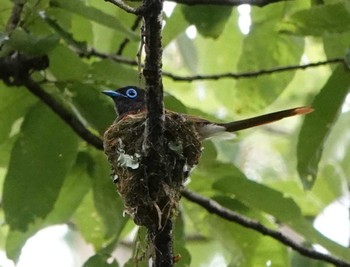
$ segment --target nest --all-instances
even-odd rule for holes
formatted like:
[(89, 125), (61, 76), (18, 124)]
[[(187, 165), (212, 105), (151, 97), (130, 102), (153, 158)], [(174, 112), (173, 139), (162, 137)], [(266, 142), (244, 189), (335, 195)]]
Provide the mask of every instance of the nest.
[(162, 227), (162, 220), (174, 216), (180, 197), (180, 191), (190, 171), (198, 162), (202, 149), (200, 139), (193, 123), (184, 119), (184, 117), (176, 113), (168, 112), (165, 114), (164, 133), (164, 158), (155, 158), (152, 167), (154, 170), (154, 163), (160, 164), (159, 169), (167, 170), (164, 177), (157, 177), (157, 183), (155, 184), (148, 180), (145, 176), (147, 165), (151, 162), (148, 162), (143, 158), (142, 149), (144, 142), (144, 135), (146, 116), (145, 112), (134, 115), (128, 115), (119, 120), (116, 120), (106, 131), (104, 137), (104, 149), (112, 169), (113, 176), (119, 193), (124, 201), (125, 211), (130, 214), (136, 224), (145, 226), (158, 228)]

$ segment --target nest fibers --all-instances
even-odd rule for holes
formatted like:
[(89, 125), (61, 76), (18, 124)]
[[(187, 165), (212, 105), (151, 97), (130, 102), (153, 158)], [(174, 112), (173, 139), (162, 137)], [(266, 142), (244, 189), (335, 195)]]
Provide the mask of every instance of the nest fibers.
[(104, 135), (104, 149), (112, 168), (112, 170), (117, 189), (124, 202), (126, 212), (130, 214), (136, 224), (151, 227), (160, 228), (163, 220), (173, 216), (180, 198), (180, 190), (189, 172), (198, 162), (202, 149), (200, 139), (193, 122), (187, 121), (179, 114), (170, 112), (165, 113), (164, 134), (164, 158), (154, 159), (161, 161), (162, 166), (166, 171), (166, 177), (160, 177), (156, 186), (152, 185), (152, 181), (148, 181), (144, 176), (147, 164), (142, 156), (142, 148), (144, 141), (144, 134), (146, 117), (145, 113), (124, 116), (123, 118), (114, 122), (107, 130)]

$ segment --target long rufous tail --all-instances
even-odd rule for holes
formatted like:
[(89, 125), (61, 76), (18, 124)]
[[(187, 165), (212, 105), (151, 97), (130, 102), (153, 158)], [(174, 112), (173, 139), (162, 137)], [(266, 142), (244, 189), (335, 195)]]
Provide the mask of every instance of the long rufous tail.
[(310, 113), (314, 110), (310, 107), (298, 107), (296, 108), (290, 109), (276, 112), (263, 115), (238, 121), (231, 122), (227, 123), (221, 123), (218, 125), (223, 126), (224, 126), (228, 132), (233, 132), (253, 127), (261, 125), (270, 123), (288, 117)]

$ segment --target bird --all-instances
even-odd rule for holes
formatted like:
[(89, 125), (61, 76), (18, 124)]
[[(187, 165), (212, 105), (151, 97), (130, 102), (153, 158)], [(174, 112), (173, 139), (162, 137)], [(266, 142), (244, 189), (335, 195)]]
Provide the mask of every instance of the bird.
[[(313, 111), (312, 107), (302, 106), (297, 108), (288, 109), (242, 120), (220, 123), (222, 122), (213, 122), (200, 117), (186, 114), (179, 114), (186, 121), (193, 122), (194, 125), (201, 141), (226, 132), (234, 132), (257, 126), (263, 125), (277, 121), (287, 117), (298, 115), (307, 114)], [(102, 93), (112, 98), (114, 102), (118, 120), (122, 119), (127, 116), (131, 116), (139, 113), (143, 113), (147, 111), (146, 102), (146, 91), (136, 86), (130, 85), (114, 90), (104, 90)], [(174, 111), (165, 110), (166, 113), (173, 113)]]
[(145, 133), (147, 117), (146, 91), (136, 86), (131, 85), (114, 90), (104, 90), (102, 93), (112, 98), (114, 102), (117, 117), (104, 133), (103, 144), (105, 153), (112, 169), (112, 177), (118, 192), (124, 202), (125, 212), (131, 216), (136, 224), (145, 226), (149, 229), (161, 229), (164, 221), (176, 215), (181, 195), (181, 191), (191, 171), (199, 162), (203, 148), (202, 141), (215, 136), (229, 132), (233, 132), (268, 123), (287, 117), (309, 113), (313, 109), (309, 107), (301, 107), (285, 110), (247, 119), (230, 122), (215, 122), (196, 116), (180, 113), (166, 109), (164, 113), (164, 129), (160, 144), (161, 149), (153, 148), (147, 151), (152, 151), (152, 157), (148, 157), (146, 151), (149, 146), (145, 145)]

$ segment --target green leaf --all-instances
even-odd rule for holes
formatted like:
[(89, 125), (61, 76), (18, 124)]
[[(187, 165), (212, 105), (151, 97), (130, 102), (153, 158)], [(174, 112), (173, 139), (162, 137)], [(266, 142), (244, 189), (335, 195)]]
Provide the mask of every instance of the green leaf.
[(105, 239), (105, 226), (102, 219), (96, 209), (93, 199), (92, 190), (86, 194), (77, 210), (73, 217), (73, 220), (76, 226), (80, 233), (83, 237), (85, 241), (93, 245), (95, 251), (100, 250), (107, 243)]
[(29, 228), (24, 231), (10, 229), (6, 237), (6, 254), (8, 258), (14, 261), (18, 261), (19, 257), (20, 257), (22, 248), (25, 244), (27, 240), (37, 232), (40, 227), (42, 227), (42, 222), (40, 219), (40, 223), (38, 220), (34, 225), (30, 225)]
[[(0, 248), (3, 252), (5, 249), (6, 239), (6, 235), (7, 236), (9, 231), (8, 227), (7, 227), (3, 225), (4, 226), (0, 227)], [(0, 210), (0, 218), (3, 222), (4, 220), (4, 214), (3, 210)], [(1, 176), (3, 174), (1, 173), (0, 173)]]
[(231, 175), (222, 178), (213, 184), (213, 188), (225, 193), (234, 194), (239, 200), (244, 202), (247, 205), (271, 214), (283, 222), (289, 222), (297, 218), (301, 217), (301, 211), (294, 201), (290, 198), (285, 196), (280, 192), (263, 185), (247, 179), (239, 170), (233, 167), (230, 167), (231, 171)]
[[(33, 27), (37, 21), (38, 17), (38, 14), (49, 7), (49, 1), (51, 0), (43, 0), (37, 1), (29, 0), (27, 1), (23, 1), (24, 5), (25, 5), (22, 12), (21, 13), (21, 21), (20, 25), (24, 25), (25, 30), (29, 29), (33, 30)], [(41, 30), (43, 29), (42, 27)]]
[[(223, 246), (222, 251), (226, 251), (230, 257), (228, 259), (231, 264), (227, 266), (241, 266), (243, 267), (258, 266), (262, 263), (266, 263), (270, 261), (276, 266), (287, 266), (288, 258), (287, 249), (280, 243), (268, 237), (264, 237), (259, 233), (246, 228), (238, 224), (230, 222), (218, 217), (208, 215), (206, 219), (210, 223), (213, 234), (213, 238), (218, 239)], [(234, 200), (232, 198), (224, 197), (219, 197), (219, 200), (215, 198), (220, 204), (226, 207), (234, 207), (237, 212), (237, 204), (233, 204)], [(239, 212), (251, 218), (253, 212), (246, 209), (244, 210), (238, 207)]]
[(303, 10), (297, 12), (288, 17), (285, 21), (281, 23), (279, 27), (280, 31), (305, 36), (309, 35), (318, 36), (323, 36), (329, 34), (342, 33), (350, 31), (350, 4), (347, 0), (346, 1), (331, 5), (314, 5), (311, 9)]
[(146, 227), (139, 227), (136, 236), (133, 248), (133, 254), (131, 258), (125, 263), (124, 267), (134, 267), (135, 265), (139, 267), (147, 267), (149, 266), (147, 257), (143, 256), (147, 254), (148, 246), (148, 238), (147, 231)]
[(83, 153), (78, 154), (76, 163), (70, 171), (65, 179), (53, 208), (44, 220), (36, 220), (35, 223), (30, 224), (26, 231), (10, 230), (7, 237), (6, 244), (6, 250), (8, 257), (16, 261), (20, 255), (22, 248), (30, 237), (45, 227), (55, 224), (67, 223), (79, 205), (91, 186), (90, 180), (87, 175), (86, 169), (88, 169), (88, 163), (85, 159)]
[(1, 12), (0, 21), (0, 25), (3, 32), (5, 31), (5, 25), (7, 25), (9, 19), (12, 14), (12, 10), (13, 2), (8, 0), (0, 0)]
[(172, 41), (177, 38), (178, 35), (182, 33), (190, 26), (184, 17), (181, 6), (177, 5), (174, 9), (170, 17), (165, 19), (166, 23), (163, 30), (162, 41), (164, 47), (165, 47)]
[(196, 73), (198, 69), (198, 57), (196, 48), (193, 41), (185, 34), (181, 34), (177, 39), (177, 44), (184, 63), (191, 72)]
[[(4, 167), (3, 171), (4, 170), (7, 170), (5, 169), (8, 165), (10, 160), (12, 148), (17, 138), (17, 135), (15, 135), (8, 138), (1, 143), (0, 144), (0, 167)], [(15, 125), (20, 124), (21, 120), (18, 120), (19, 123), (15, 123)], [(0, 179), (5, 177), (5, 175), (1, 176), (3, 177), (0, 176)], [(0, 186), (0, 190), (1, 192), (1, 188)], [(0, 180), (1, 182), (3, 181), (1, 180)], [(17, 128), (16, 126), (15, 128)]]
[(316, 181), (312, 191), (313, 195), (317, 198), (317, 203), (320, 208), (325, 208), (337, 199), (343, 197), (347, 192), (347, 188), (346, 175), (333, 161), (326, 165), (320, 170), (318, 179)]
[(81, 58), (67, 47), (59, 44), (56, 48), (49, 53), (50, 64), (49, 69), (56, 78), (57, 79), (62, 81), (67, 80), (78, 80), (82, 79), (87, 75), (88, 69), (88, 65), (83, 62)]
[(297, 146), (297, 158), (298, 162), (297, 167), (300, 178), (305, 188), (310, 189), (313, 185), (317, 177), (318, 165), (321, 158), (324, 146), (327, 140), (327, 138), (342, 109), (342, 105), (350, 89), (350, 78), (349, 71), (345, 69), (343, 65), (339, 65), (320, 92), (315, 98), (311, 106), (316, 110), (307, 116), (306, 116), (299, 135), (299, 140)]
[(110, 262), (111, 256), (112, 255), (104, 254), (95, 254), (95, 255), (89, 258), (83, 265), (83, 267), (117, 267), (119, 266), (116, 260), (114, 259), (111, 261)]
[[(0, 119), (1, 123), (0, 132), (0, 143), (6, 141), (10, 134), (13, 126), (15, 122), (19, 119), (24, 116), (25, 112), (36, 102), (36, 99), (31, 96), (28, 91), (23, 88), (0, 88)], [(12, 129), (17, 133), (20, 129)]]
[(54, 34), (47, 36), (38, 36), (30, 34), (19, 28), (17, 28), (11, 35), (10, 39), (7, 43), (15, 49), (31, 55), (42, 55), (46, 54), (58, 45), (59, 39), (58, 35)]
[(131, 84), (135, 84), (138, 78), (137, 70), (133, 68), (116, 62), (108, 59), (102, 60), (98, 62), (94, 62), (91, 67), (90, 74), (91, 72), (91, 78), (107, 86), (119, 87)]
[(55, 7), (59, 7), (86, 18), (86, 19), (91, 20), (108, 27), (115, 30), (123, 33), (128, 38), (132, 40), (136, 40), (140, 37), (135, 33), (126, 28), (123, 23), (116, 18), (110, 15), (105, 13), (98, 9), (90, 6), (86, 6), (84, 2), (79, 0), (72, 1), (70, 0), (51, 0), (50, 4)]
[(0, 46), (2, 46), (9, 38), (8, 34), (7, 34), (0, 32)]
[(184, 6), (181, 6), (185, 19), (191, 24), (195, 25), (199, 33), (205, 37), (218, 38), (223, 31), (225, 27), (226, 23), (230, 16), (233, 8), (227, 7), (214, 6), (196, 5), (195, 7), (182, 5)]
[(167, 93), (165, 93), (164, 96), (164, 104), (167, 109), (181, 113), (186, 113), (187, 110), (185, 105), (175, 97)]
[(89, 163), (89, 168), (87, 169), (90, 179), (92, 187), (92, 191), (85, 196), (82, 205), (80, 205), (74, 217), (78, 228), (87, 242), (92, 243), (96, 251), (104, 254), (108, 254), (113, 252), (118, 241), (121, 232), (127, 221), (127, 218), (123, 217), (123, 213), (124, 207), (122, 202), (116, 191), (115, 186), (110, 178), (110, 170), (105, 157), (102, 152), (93, 150), (85, 155)]
[(350, 258), (345, 248), (334, 242), (326, 238), (314, 229), (311, 223), (306, 220), (302, 215), (300, 209), (292, 198), (284, 196), (281, 192), (268, 187), (262, 184), (257, 183), (248, 179), (235, 167), (229, 164), (217, 164), (217, 170), (221, 170), (212, 175), (218, 180), (213, 184), (213, 188), (230, 196), (234, 196), (238, 200), (242, 202), (249, 207), (265, 212), (271, 215), (279, 221), (289, 226), (305, 237), (308, 241), (317, 243), (321, 245), (331, 252), (339, 255), (345, 259)]
[[(275, 25), (280, 19), (280, 9), (283, 6), (278, 6), (279, 9), (268, 8), (263, 10), (258, 11), (265, 14), (265, 20), (254, 22), (251, 31), (244, 40), (241, 53), (237, 67), (239, 72), (249, 72), (263, 70), (278, 67), (298, 64), (304, 51), (304, 44), (303, 40), (292, 36), (282, 35), (275, 30)], [(231, 105), (234, 106), (238, 113), (257, 111), (267, 106), (277, 99), (294, 77), (295, 72), (291, 71), (289, 72), (279, 73), (259, 76), (253, 79), (239, 79), (234, 90), (235, 94)]]
[(51, 212), (57, 199), (65, 178), (74, 161), (77, 151), (77, 138), (70, 128), (55, 114), (45, 106), (40, 104), (30, 111), (26, 117), (21, 128), (21, 133), (14, 146), (11, 156), (8, 172), (4, 183), (3, 202), (7, 222), (12, 229), (25, 230), (29, 225), (39, 218), (43, 219)]
[(91, 162), (89, 157), (83, 152), (79, 152), (75, 164), (68, 174), (63, 184), (56, 202), (53, 209), (51, 213), (47, 216), (46, 223), (51, 224), (66, 223), (72, 216), (91, 187), (91, 184), (88, 175), (87, 170), (91, 166)]
[(180, 257), (180, 259), (176, 264), (177, 267), (186, 267), (191, 265), (191, 256), (189, 252), (185, 246), (186, 245), (185, 238), (185, 223), (182, 212), (181, 214), (180, 212), (179, 214), (174, 222), (173, 241), (174, 239), (174, 255)]
[(40, 15), (41, 18), (65, 41), (67, 45), (75, 48), (79, 51), (85, 51), (87, 50), (87, 46), (86, 42), (80, 42), (75, 40), (71, 32), (68, 31), (61, 26), (57, 21), (46, 14), (47, 13), (42, 12)]
[(72, 94), (72, 98), (74, 106), (79, 112), (87, 121), (91, 126), (98, 130), (101, 136), (107, 128), (113, 121), (117, 117), (111, 100), (104, 95), (93, 85), (78, 82), (67, 85), (69, 90)]
[(347, 49), (344, 60), (345, 60), (345, 63), (348, 69), (350, 69), (350, 49)]
[(211, 257), (214, 258), (216, 254), (220, 253), (225, 254), (223, 252), (229, 253), (230, 258), (228, 258), (230, 265), (224, 265), (227, 266), (239, 266), (246, 267), (253, 266), (251, 261), (254, 259), (254, 255), (256, 251), (261, 238), (257, 233), (248, 229), (244, 228), (240, 225), (226, 222), (222, 219), (214, 216), (208, 218), (210, 224), (212, 229), (216, 233), (216, 237), (220, 242), (221, 248), (216, 251), (216, 253)]
[(290, 256), (291, 258), (291, 267), (330, 267), (334, 265), (326, 264), (328, 263), (318, 260), (312, 259), (308, 257), (302, 255), (294, 251), (292, 251)]
[(324, 50), (328, 59), (340, 57), (344, 57), (345, 62), (348, 66), (349, 69), (350, 67), (350, 60), (349, 56), (350, 56), (349, 50), (350, 52), (349, 45), (350, 35), (350, 31), (347, 32), (342, 34), (332, 35), (327, 35), (322, 38), (323, 42)]
[(97, 153), (92, 153), (94, 162), (93, 169), (91, 173), (92, 185), (94, 202), (96, 209), (103, 221), (105, 226), (105, 232), (103, 236), (105, 240), (111, 241), (111, 244), (107, 247), (104, 248), (104, 252), (108, 253), (112, 253), (122, 230), (128, 220), (129, 219), (123, 216), (124, 206), (121, 199), (118, 194), (110, 176), (111, 171), (106, 159), (105, 155), (101, 152), (95, 152)]
[[(165, 87), (186, 106), (189, 114), (195, 114), (218, 121), (217, 115), (219, 110), (224, 110), (228, 116), (232, 116), (237, 115), (233, 103), (236, 93), (232, 89), (236, 82), (231, 79), (223, 79), (211, 81), (188, 83), (181, 83), (164, 78)], [(240, 32), (237, 24), (238, 16), (238, 11), (234, 9), (227, 23), (231, 27), (226, 27), (221, 35), (216, 39), (209, 39), (198, 35), (193, 41), (197, 55), (198, 62), (196, 65), (199, 74), (217, 74), (234, 71), (241, 52), (241, 46), (244, 35)], [(176, 72), (179, 74), (188, 75), (188, 68), (179, 69), (176, 65)], [(202, 115), (197, 112), (193, 113), (194, 110), (189, 110), (189, 107), (202, 111)], [(234, 44), (234, 48), (227, 44)], [(173, 64), (174, 59), (168, 63)], [(174, 72), (174, 70), (169, 69), (170, 72)], [(182, 63), (184, 67), (186, 65)]]

